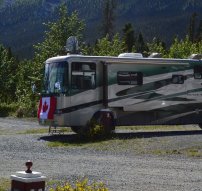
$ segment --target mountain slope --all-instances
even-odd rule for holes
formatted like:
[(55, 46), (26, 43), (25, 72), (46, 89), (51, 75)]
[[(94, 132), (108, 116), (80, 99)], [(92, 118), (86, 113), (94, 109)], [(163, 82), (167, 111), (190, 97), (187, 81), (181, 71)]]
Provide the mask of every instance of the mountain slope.
[[(151, 40), (155, 35), (169, 44), (175, 36), (183, 37), (187, 34), (190, 17), (194, 12), (198, 13), (197, 21), (196, 25), (202, 18), (202, 0), (132, 0), (116, 0), (117, 4), (115, 13), (116, 17), (115, 28), (117, 32), (121, 32), (124, 25), (130, 21), (133, 25), (136, 33), (142, 32), (145, 40)], [(32, 45), (42, 41), (45, 28), (42, 23), (55, 20), (57, 15), (55, 11), (57, 6), (64, 0), (0, 0), (0, 41), (6, 45), (12, 47), (12, 50), (21, 57), (30, 58), (33, 54), (33, 50)], [(80, 18), (84, 19), (87, 25), (86, 34), (87, 41), (94, 42), (96, 38), (100, 37), (100, 26), (102, 15), (102, 1), (98, 0), (66, 0), (69, 12), (76, 10), (78, 10)], [(94, 31), (93, 35), (90, 31)]]

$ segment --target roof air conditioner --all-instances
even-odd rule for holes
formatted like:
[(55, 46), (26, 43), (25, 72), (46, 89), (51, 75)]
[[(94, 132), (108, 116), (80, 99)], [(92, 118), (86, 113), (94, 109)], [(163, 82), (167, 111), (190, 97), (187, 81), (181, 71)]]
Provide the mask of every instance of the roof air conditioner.
[(193, 54), (187, 58), (192, 59), (197, 59), (198, 60), (202, 59), (202, 54)]
[(134, 58), (143, 58), (143, 55), (140, 53), (122, 53), (117, 57), (121, 57)]

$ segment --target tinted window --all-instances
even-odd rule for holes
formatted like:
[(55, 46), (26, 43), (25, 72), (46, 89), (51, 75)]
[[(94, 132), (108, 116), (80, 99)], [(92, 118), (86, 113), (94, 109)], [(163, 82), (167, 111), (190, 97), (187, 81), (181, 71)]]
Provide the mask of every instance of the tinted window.
[(173, 75), (172, 78), (172, 83), (175, 84), (183, 84), (185, 79), (186, 78), (182, 75)]
[(71, 81), (72, 92), (77, 93), (83, 91), (92, 89), (96, 88), (96, 65), (95, 63), (77, 62), (73, 62), (72, 64), (72, 68), (71, 77), (72, 83)]
[(140, 72), (131, 72), (125, 71), (121, 71), (117, 73), (117, 83), (120, 85), (142, 85), (143, 83), (143, 74)]
[(194, 78), (197, 79), (202, 79), (202, 66), (198, 65), (197, 64), (194, 68)]

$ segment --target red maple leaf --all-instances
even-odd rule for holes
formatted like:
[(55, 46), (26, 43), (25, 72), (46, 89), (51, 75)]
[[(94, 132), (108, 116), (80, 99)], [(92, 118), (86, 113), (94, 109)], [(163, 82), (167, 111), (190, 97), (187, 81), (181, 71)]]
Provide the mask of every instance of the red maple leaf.
[(45, 103), (43, 105), (43, 112), (46, 112), (48, 110), (48, 106), (45, 100)]

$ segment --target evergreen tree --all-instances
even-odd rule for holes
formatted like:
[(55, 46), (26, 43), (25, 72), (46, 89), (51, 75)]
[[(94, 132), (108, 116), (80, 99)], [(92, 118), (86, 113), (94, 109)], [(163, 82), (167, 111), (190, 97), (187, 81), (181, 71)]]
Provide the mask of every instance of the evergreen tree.
[(151, 43), (147, 43), (148, 51), (149, 54), (154, 53), (161, 53), (162, 57), (165, 57), (166, 55), (166, 48), (165, 43), (161, 42), (158, 38), (154, 37)]
[(44, 24), (48, 27), (48, 31), (45, 32), (45, 38), (43, 42), (38, 44), (34, 46), (35, 48), (34, 66), (35, 70), (33, 72), (33, 76), (37, 77), (37, 78), (42, 80), (43, 70), (44, 66), (43, 64), (44, 62), (47, 58), (59, 55), (64, 54), (64, 47), (66, 43), (67, 38), (71, 36), (75, 36), (80, 40), (82, 39), (84, 27), (85, 26), (83, 21), (78, 18), (78, 16), (77, 12), (74, 12), (70, 15), (68, 15), (67, 10), (66, 4), (62, 4), (59, 8), (59, 17), (57, 21)]
[(175, 38), (174, 42), (171, 46), (169, 51), (169, 55), (168, 56), (172, 58), (188, 58), (190, 55), (195, 54), (201, 54), (201, 47), (202, 43), (201, 42), (197, 43), (192, 43), (187, 35), (186, 38), (184, 40), (180, 40), (177, 38)]
[(25, 111), (26, 110), (25, 108), (30, 109), (35, 101), (36, 97), (35, 97), (33, 101), (33, 93), (31, 88), (32, 84), (32, 82), (37, 84), (37, 81), (39, 84), (39, 79), (34, 78), (33, 75), (35, 73), (35, 69), (37, 69), (33, 67), (33, 62), (31, 61), (24, 60), (19, 63), (19, 65), (18, 70), (16, 76), (17, 74), (16, 86), (16, 90), (17, 102), (20, 103), (22, 109), (23, 107)]
[(78, 18), (78, 16), (77, 12), (74, 12), (70, 15), (68, 15), (67, 10), (66, 4), (62, 4), (59, 8), (59, 19), (55, 22), (50, 22), (46, 24), (45, 24), (49, 30), (45, 32), (45, 40), (37, 45), (35, 45), (35, 58), (40, 58), (43, 63), (47, 58), (62, 54), (64, 53), (64, 48), (67, 38), (71, 36), (75, 36), (80, 40), (82, 37), (83, 32), (84, 28), (84, 22)]
[(0, 45), (0, 90), (1, 88), (0, 95), (0, 101), (2, 102), (9, 103), (16, 100), (15, 92), (16, 90), (16, 74), (18, 69), (18, 65), (11, 53), (11, 52), (2, 45)]
[(17, 100), (23, 108), (24, 111), (34, 110), (36, 105), (36, 99), (31, 91), (31, 85), (36, 84), (39, 92), (43, 83), (43, 79), (44, 63), (47, 58), (59, 55), (59, 54), (63, 54), (64, 47), (66, 43), (67, 38), (72, 35), (77, 36), (79, 40), (82, 38), (82, 34), (84, 27), (84, 22), (78, 18), (77, 12), (74, 12), (70, 15), (67, 14), (67, 10), (66, 5), (62, 4), (59, 8), (59, 16), (57, 21), (45, 24), (48, 29), (45, 33), (45, 37), (44, 41), (34, 46), (35, 50), (35, 58), (31, 61), (24, 61), (20, 62), (18, 69), (16, 73), (17, 77), (16, 83), (17, 89), (16, 87), (15, 95), (17, 96)]
[(114, 34), (114, 24), (115, 16), (114, 14), (116, 6), (115, 4), (115, 0), (104, 0), (103, 15), (103, 25), (102, 23), (103, 36), (109, 35), (109, 37), (111, 40)]
[(195, 13), (193, 13), (190, 19), (189, 30), (189, 40), (192, 42), (194, 42), (195, 38), (195, 26), (197, 14)]
[(117, 56), (121, 53), (122, 53), (124, 48), (123, 43), (120, 39), (119, 34), (116, 34), (111, 41), (109, 38), (109, 35), (107, 35), (107, 36), (103, 38), (98, 40), (93, 50), (93, 55), (104, 56)]
[(197, 43), (198, 42), (202, 41), (202, 21), (201, 19), (197, 30), (196, 39)]
[(125, 25), (123, 29), (123, 39), (125, 48), (127, 52), (132, 52), (133, 47), (135, 42), (134, 31), (131, 23), (129, 23)]
[(136, 50), (137, 52), (145, 54), (147, 51), (148, 53), (148, 48), (144, 41), (143, 37), (141, 33), (140, 32), (136, 43)]

